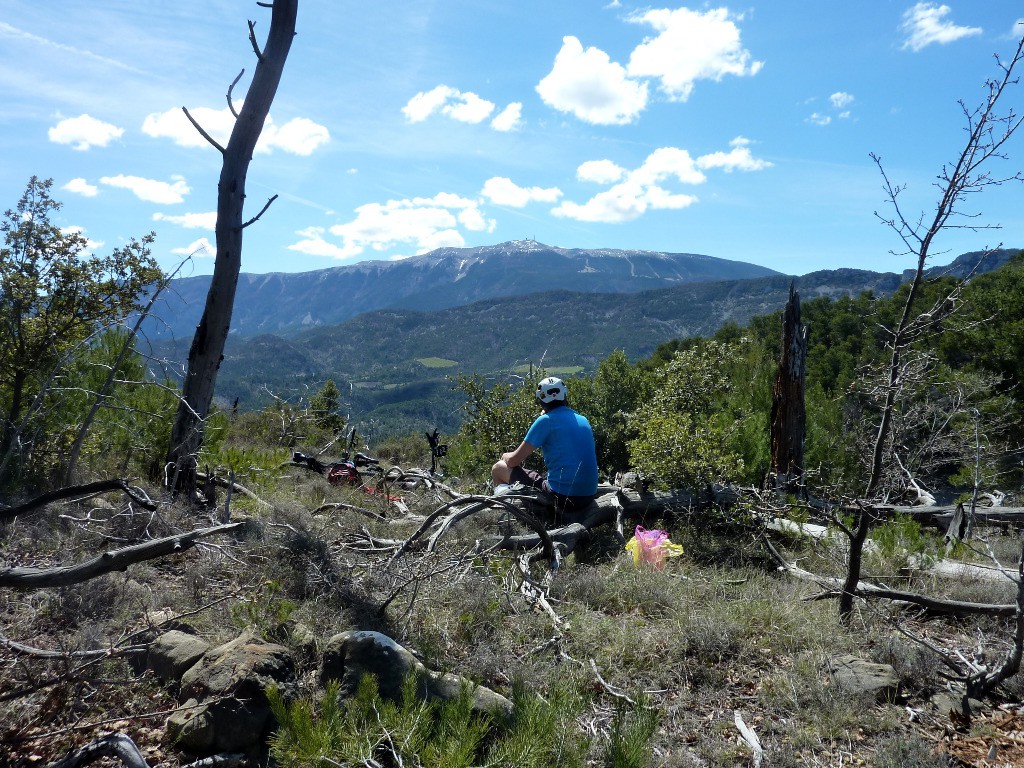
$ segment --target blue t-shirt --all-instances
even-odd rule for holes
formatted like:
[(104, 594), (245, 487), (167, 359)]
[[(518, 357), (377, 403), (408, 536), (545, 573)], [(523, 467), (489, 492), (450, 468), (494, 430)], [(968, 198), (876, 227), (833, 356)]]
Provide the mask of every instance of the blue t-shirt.
[(593, 431), (587, 419), (567, 406), (561, 406), (539, 416), (531, 426), (525, 437), (525, 442), (542, 450), (547, 471), (547, 481), (552, 490), (566, 496), (592, 496), (596, 494), (598, 483), (598, 471)]

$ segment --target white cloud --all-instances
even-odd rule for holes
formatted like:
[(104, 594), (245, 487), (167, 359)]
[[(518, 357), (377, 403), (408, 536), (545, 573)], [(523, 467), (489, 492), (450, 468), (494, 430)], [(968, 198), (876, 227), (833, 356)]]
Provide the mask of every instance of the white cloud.
[(611, 160), (602, 160), (586, 161), (577, 168), (577, 180), (602, 184), (612, 183), (619, 180), (627, 173), (626, 169), (619, 166)]
[(342, 247), (328, 242), (324, 237), (326, 230), (321, 227), (311, 227), (296, 233), (303, 239), (289, 246), (288, 249), (313, 256), (322, 256), (339, 259), (349, 258), (361, 254), (363, 249), (359, 247)]
[(522, 111), (522, 104), (518, 102), (511, 103), (495, 117), (491, 122), (491, 127), (495, 130), (502, 132), (506, 132), (514, 130), (522, 126), (522, 121), (521, 117)]
[(105, 147), (113, 140), (118, 139), (124, 134), (124, 129), (97, 119), (87, 114), (83, 114), (77, 117), (62, 120), (48, 131), (49, 140), (57, 144), (72, 145), (73, 149), (84, 152), (94, 146)]
[(184, 247), (171, 249), (172, 253), (183, 256), (190, 256), (198, 258), (216, 258), (216, 246), (209, 241), (205, 236), (196, 240)]
[(517, 208), (522, 208), (531, 202), (544, 202), (553, 203), (562, 196), (562, 192), (559, 188), (521, 187), (505, 177), (492, 177), (485, 182), (480, 194), (494, 204)]
[(817, 112), (813, 112), (807, 119), (807, 121), (820, 126), (828, 126), (832, 121), (832, 116), (826, 115)]
[[(397, 246), (413, 245), (420, 253), (444, 246), (461, 246), (466, 243), (459, 229), (460, 226), (470, 231), (493, 231), (496, 224), (480, 211), (478, 201), (462, 197), (451, 193), (441, 193), (431, 198), (415, 198), (367, 204), (356, 208), (356, 216), (352, 221), (325, 229), (316, 227), (297, 232), (303, 239), (288, 248), (308, 254), (343, 259), (359, 256), (368, 249), (383, 252)], [(339, 239), (340, 243), (329, 240), (328, 235)]]
[(563, 46), (557, 55), (551, 72), (538, 83), (536, 90), (545, 104), (559, 111), (569, 113), (588, 123), (603, 125), (619, 125), (631, 123), (646, 106), (648, 98), (648, 84), (631, 79), (622, 65), (611, 61), (607, 53), (594, 47), (585, 50), (576, 36), (563, 37)]
[(854, 96), (848, 93), (840, 91), (832, 94), (829, 98), (833, 107), (837, 109), (842, 109), (850, 105), (854, 100)]
[(732, 149), (728, 152), (716, 152), (700, 156), (696, 162), (697, 167), (703, 170), (721, 169), (728, 173), (737, 170), (748, 172), (763, 170), (772, 167), (772, 163), (768, 161), (754, 157), (749, 147), (750, 141), (743, 137), (737, 137), (730, 142)]
[(105, 185), (129, 190), (141, 200), (161, 204), (174, 204), (184, 202), (184, 197), (191, 191), (183, 177), (179, 176), (172, 176), (173, 181), (169, 183), (136, 176), (124, 175), (120, 175), (112, 177), (102, 177), (99, 182)]
[(85, 250), (89, 252), (94, 252), (103, 247), (105, 243), (102, 241), (96, 241), (91, 239), (87, 236), (85, 228), (80, 226), (69, 226), (61, 229), (62, 232), (67, 235), (75, 235), (84, 239), (85, 243)]
[[(673, 193), (663, 187), (662, 182), (674, 180), (679, 183), (695, 185), (705, 182), (705, 177), (686, 150), (665, 146), (652, 152), (640, 167), (632, 171), (626, 171), (623, 179), (609, 189), (599, 193), (583, 204), (566, 201), (551, 211), (553, 215), (582, 221), (616, 223), (631, 221), (640, 217), (649, 209), (681, 209), (693, 204), (698, 198), (692, 195)], [(584, 175), (592, 174), (594, 165), (584, 170)]]
[(744, 76), (758, 74), (764, 63), (752, 60), (751, 53), (742, 47), (737, 21), (742, 21), (742, 15), (731, 16), (727, 8), (719, 8), (702, 12), (680, 8), (673, 10), (665, 9), (651, 10), (631, 16), (630, 22), (649, 24), (656, 32), (656, 36), (647, 39), (631, 53), (627, 74), (633, 77), (651, 77), (659, 80), (659, 89), (672, 100), (685, 101), (690, 95), (697, 80), (706, 79), (718, 81), (727, 75)]
[(414, 123), (424, 121), (435, 113), (440, 113), (460, 122), (476, 124), (488, 118), (495, 109), (495, 105), (472, 92), (463, 92), (445, 85), (440, 85), (427, 92), (421, 92), (412, 97), (402, 110), (408, 120)]
[(769, 162), (754, 158), (750, 150), (751, 141), (741, 136), (731, 140), (731, 151), (706, 154), (694, 160), (686, 150), (673, 147), (660, 148), (651, 153), (640, 167), (631, 171), (620, 167), (609, 160), (589, 161), (578, 167), (577, 176), (580, 180), (601, 183), (615, 183), (608, 189), (597, 194), (582, 204), (566, 201), (552, 210), (552, 215), (588, 222), (620, 223), (635, 220), (650, 210), (683, 209), (699, 201), (696, 196), (672, 191), (664, 186), (669, 182), (694, 186), (706, 182), (705, 170), (719, 169), (728, 172), (735, 170), (756, 171), (772, 166)]
[(902, 47), (916, 52), (933, 43), (946, 44), (970, 36), (981, 34), (983, 30), (979, 27), (958, 26), (946, 18), (951, 12), (950, 6), (927, 2), (920, 2), (904, 13), (900, 29), (907, 35)]
[[(162, 113), (152, 113), (145, 118), (142, 129), (145, 134), (154, 138), (169, 138), (177, 145), (185, 147), (210, 147), (209, 143), (188, 120), (181, 109), (172, 109)], [(227, 143), (235, 118), (227, 108), (219, 110), (203, 107), (199, 107), (188, 111), (210, 136), (223, 146)]]
[(165, 221), (182, 227), (188, 229), (205, 229), (211, 231), (215, 230), (217, 214), (215, 210), (211, 212), (195, 213), (186, 213), (182, 215), (169, 215), (158, 212), (153, 214), (152, 219), (155, 221)]
[(257, 151), (269, 153), (274, 147), (288, 153), (301, 156), (311, 156), (316, 149), (330, 141), (330, 135), (327, 128), (307, 118), (299, 117), (291, 120), (279, 127), (275, 126), (269, 117), (257, 146)]
[[(327, 128), (307, 118), (294, 118), (281, 126), (274, 125), (272, 116), (268, 116), (256, 148), (257, 152), (267, 154), (276, 148), (294, 155), (308, 156), (321, 146), (329, 142), (330, 136)], [(212, 147), (191, 123), (181, 109), (172, 109), (162, 113), (152, 113), (145, 118), (142, 128), (143, 132), (154, 138), (167, 138), (182, 147)], [(227, 107), (219, 110), (203, 107), (188, 110), (198, 124), (216, 141), (222, 146), (226, 146), (235, 122), (235, 117)]]
[(99, 191), (97, 187), (91, 184), (84, 178), (76, 178), (71, 180), (62, 187), (64, 190), (87, 197), (96, 197)]

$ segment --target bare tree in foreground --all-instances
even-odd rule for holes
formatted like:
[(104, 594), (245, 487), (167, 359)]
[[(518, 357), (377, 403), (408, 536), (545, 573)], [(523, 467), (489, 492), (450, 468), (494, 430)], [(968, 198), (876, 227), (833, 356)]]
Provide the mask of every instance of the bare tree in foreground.
[(200, 127), (186, 110), (186, 114), (203, 136), (221, 152), (223, 160), (219, 181), (216, 229), (216, 261), (204, 311), (190, 349), (182, 396), (173, 424), (168, 459), (171, 480), (175, 488), (192, 492), (196, 485), (197, 456), (203, 441), (206, 418), (210, 411), (216, 379), (229, 329), (241, 261), (243, 230), (259, 218), (274, 198), (253, 218), (244, 222), (245, 180), (250, 161), (276, 93), (295, 31), (298, 0), (274, 0), (270, 3), (258, 3), (272, 8), (271, 26), (265, 47), (261, 50), (255, 38), (254, 23), (249, 21), (250, 39), (257, 58), (256, 70), (240, 111), (235, 110), (230, 91), (242, 76), (238, 76), (227, 94), (228, 105), (236, 119), (226, 147), (222, 147)]
[[(954, 310), (959, 294), (960, 286), (925, 312), (916, 312), (915, 308), (934, 240), (942, 230), (951, 229), (984, 230), (998, 227), (977, 222), (977, 215), (960, 210), (968, 197), (990, 187), (1024, 179), (1020, 171), (1003, 177), (994, 175), (987, 169), (993, 160), (1006, 159), (1005, 146), (1020, 126), (1023, 118), (1010, 108), (1004, 114), (996, 111), (1007, 89), (1019, 82), (1014, 71), (1024, 58), (1024, 40), (1022, 36), (1010, 61), (995, 58), (1002, 75), (986, 83), (988, 94), (982, 104), (972, 110), (960, 101), (965, 120), (966, 144), (954, 162), (943, 167), (935, 183), (940, 193), (933, 216), (907, 217), (899, 197), (906, 187), (891, 182), (878, 155), (870, 155), (881, 172), (891, 215), (885, 216), (876, 212), (876, 216), (900, 238), (906, 250), (892, 253), (897, 256), (916, 255), (916, 269), (901, 313), (890, 333), (890, 357), (885, 369), (884, 398), (870, 461), (870, 472), (863, 496), (869, 499), (876, 494), (883, 474), (883, 462), (891, 436), (894, 407), (903, 383), (902, 375), (909, 349)], [(858, 514), (852, 531), (847, 576), (839, 603), (840, 616), (845, 620), (850, 617), (860, 575), (861, 549), (871, 522), (871, 512), (865, 507)]]

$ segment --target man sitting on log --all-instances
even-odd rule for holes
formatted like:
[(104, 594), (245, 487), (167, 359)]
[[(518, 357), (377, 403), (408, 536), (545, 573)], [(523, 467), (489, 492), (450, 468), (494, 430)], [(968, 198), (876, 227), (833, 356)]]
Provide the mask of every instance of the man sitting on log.
[[(598, 485), (598, 471), (593, 431), (587, 419), (568, 406), (566, 386), (562, 380), (550, 376), (539, 382), (535, 395), (543, 412), (533, 423), (516, 451), (506, 453), (491, 467), (496, 494), (506, 492), (510, 483), (517, 483), (540, 490), (552, 498), (556, 521), (561, 522), (565, 515), (583, 511), (596, 497)], [(538, 447), (542, 450), (547, 471), (546, 476), (525, 468), (522, 464)]]

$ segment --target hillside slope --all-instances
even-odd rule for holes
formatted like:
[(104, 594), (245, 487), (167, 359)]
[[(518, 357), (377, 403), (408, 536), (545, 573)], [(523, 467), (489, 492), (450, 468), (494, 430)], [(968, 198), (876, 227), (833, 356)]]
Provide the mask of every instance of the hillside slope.
[[(523, 295), (539, 291), (566, 290), (589, 293), (627, 293), (697, 282), (754, 278), (778, 274), (773, 270), (747, 263), (694, 254), (604, 249), (589, 250), (557, 248), (528, 240), (474, 248), (445, 248), (401, 261), (371, 261), (305, 273), (242, 274), (239, 278), (231, 333), (243, 338), (268, 333), (288, 335), (313, 327), (333, 325), (369, 311), (391, 308), (427, 311), (443, 309), (489, 299)], [(146, 335), (154, 339), (190, 337), (198, 324), (209, 286), (209, 275), (175, 280), (153, 313), (157, 319), (147, 324)]]

